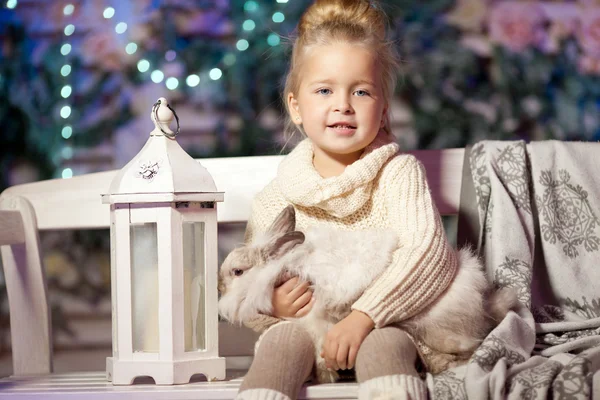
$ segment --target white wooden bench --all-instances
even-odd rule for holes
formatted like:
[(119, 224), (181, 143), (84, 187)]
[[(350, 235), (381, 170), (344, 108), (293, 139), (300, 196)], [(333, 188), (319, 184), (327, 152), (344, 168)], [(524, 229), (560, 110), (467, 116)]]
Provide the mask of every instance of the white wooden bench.
[[(228, 380), (221, 382), (197, 382), (174, 386), (158, 386), (146, 383), (129, 386), (114, 386), (105, 380), (105, 372), (89, 373), (53, 374), (50, 318), (45, 277), (39, 242), (39, 232), (45, 230), (109, 228), (109, 207), (101, 202), (100, 195), (106, 191), (117, 171), (109, 171), (64, 179), (50, 180), (15, 186), (7, 189), (0, 196), (0, 246), (9, 300), (13, 365), (13, 376), (0, 380), (0, 399), (16, 398), (67, 399), (83, 398), (90, 399), (128, 398), (135, 399), (232, 399), (237, 392), (243, 374), (234, 371), (248, 367), (255, 337), (250, 332), (221, 323), (219, 332), (220, 348), (235, 348), (239, 357), (228, 357)], [(258, 156), (254, 157), (207, 159), (199, 160), (211, 173), (219, 190), (225, 192), (225, 201), (218, 204), (218, 221), (223, 224), (248, 221), (252, 197), (274, 177), (282, 156)], [(458, 211), (464, 150), (459, 149), (412, 151), (425, 165), (433, 197), (442, 215), (453, 215)], [(329, 385), (307, 385), (299, 398), (322, 399), (356, 399), (356, 383), (338, 383)]]

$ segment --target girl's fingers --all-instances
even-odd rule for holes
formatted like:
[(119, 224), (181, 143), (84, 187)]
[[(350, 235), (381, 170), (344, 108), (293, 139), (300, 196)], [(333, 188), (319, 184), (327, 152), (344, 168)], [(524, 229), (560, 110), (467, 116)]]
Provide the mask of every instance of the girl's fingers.
[(338, 368), (336, 369), (346, 369), (348, 364), (348, 352), (349, 348), (347, 344), (343, 343), (339, 345), (336, 357), (336, 361)]
[(304, 316), (308, 314), (311, 310), (314, 304), (315, 300), (314, 296), (312, 296), (312, 292), (310, 292), (311, 296), (309, 302), (301, 308), (295, 313), (295, 317), (299, 318)]
[(340, 369), (338, 368), (336, 357), (337, 359), (338, 346), (339, 346), (337, 342), (330, 342), (328, 341), (324, 349), (324, 357), (326, 361), (326, 365), (330, 368), (336, 370)]
[(354, 368), (356, 360), (358, 350), (356, 347), (352, 346), (351, 346), (348, 352), (348, 363), (347, 368), (350, 369)]
[(312, 297), (312, 292), (310, 291), (306, 291), (306, 292), (298, 297), (292, 304), (292, 308), (294, 311), (294, 313), (298, 312), (298, 311), (309, 303)]
[(306, 292), (310, 286), (310, 283), (303, 281), (290, 291), (289, 294), (292, 299), (296, 299)]
[(298, 282), (299, 278), (297, 277), (293, 277), (282, 284), (280, 287), (285, 290), (286, 293), (290, 293), (296, 286)]

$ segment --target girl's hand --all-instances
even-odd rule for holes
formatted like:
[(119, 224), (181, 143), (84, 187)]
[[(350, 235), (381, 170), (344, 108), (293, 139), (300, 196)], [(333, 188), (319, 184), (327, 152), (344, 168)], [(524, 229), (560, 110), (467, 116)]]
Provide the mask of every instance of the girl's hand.
[(299, 282), (299, 277), (293, 277), (274, 289), (272, 298), (273, 312), (273, 316), (280, 318), (297, 318), (302, 317), (308, 314), (312, 308), (314, 301), (313, 293), (309, 288), (310, 284), (307, 282)]
[(349, 369), (354, 367), (357, 354), (361, 344), (374, 327), (375, 325), (372, 319), (364, 313), (353, 310), (351, 314), (333, 326), (327, 334), (322, 349), (321, 356), (325, 359), (327, 367), (335, 370), (342, 369)]

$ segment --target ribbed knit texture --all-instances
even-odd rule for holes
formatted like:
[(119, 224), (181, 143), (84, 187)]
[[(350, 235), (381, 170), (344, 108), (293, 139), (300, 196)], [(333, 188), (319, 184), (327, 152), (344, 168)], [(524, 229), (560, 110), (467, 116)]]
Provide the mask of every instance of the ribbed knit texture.
[[(315, 348), (312, 340), (308, 332), (298, 324), (288, 323), (280, 323), (265, 332), (258, 342), (253, 362), (240, 387), (240, 395), (249, 392), (253, 393), (258, 389), (267, 389), (285, 396), (280, 398), (296, 399), (304, 382), (309, 378), (315, 362)], [(250, 397), (255, 400), (263, 397)], [(273, 397), (264, 397), (270, 399)]]
[(421, 379), (417, 377), (406, 375), (389, 375), (372, 379), (362, 383), (359, 385), (358, 396), (358, 400), (428, 400), (426, 383)]
[(291, 398), (281, 393), (274, 390), (266, 389), (252, 389), (243, 392), (239, 394), (235, 397), (235, 400), (291, 400)]
[[(251, 241), (256, 234), (265, 232), (281, 210), (289, 204), (293, 204), (296, 209), (297, 229), (302, 230), (316, 224), (347, 230), (363, 230), (381, 228), (391, 228), (397, 233), (401, 248), (395, 252), (392, 263), (382, 275), (372, 284), (352, 307), (369, 315), (379, 328), (415, 315), (439, 296), (449, 285), (457, 270), (457, 260), (455, 252), (448, 243), (439, 214), (432, 200), (422, 164), (412, 155), (398, 154), (398, 145), (380, 135), (365, 151), (359, 160), (347, 167), (341, 175), (323, 179), (313, 167), (313, 144), (308, 138), (301, 142), (280, 164), (277, 177), (255, 197), (246, 233), (246, 241)], [(275, 317), (264, 316), (251, 321), (245, 321), (246, 325), (260, 332), (279, 320)]]
[(397, 327), (390, 326), (372, 330), (367, 336), (361, 345), (358, 352), (355, 365), (356, 378), (359, 383), (365, 382), (380, 377), (390, 375), (403, 375), (419, 377), (416, 367), (417, 353), (416, 347), (409, 335)]

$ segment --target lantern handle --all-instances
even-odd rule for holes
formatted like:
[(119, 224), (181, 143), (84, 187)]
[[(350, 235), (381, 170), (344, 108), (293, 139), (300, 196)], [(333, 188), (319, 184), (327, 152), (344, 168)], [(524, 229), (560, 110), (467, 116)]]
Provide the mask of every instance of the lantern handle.
[(179, 118), (178, 117), (175, 111), (169, 104), (165, 102), (166, 107), (172, 112), (175, 117), (177, 125), (177, 129), (175, 133), (169, 133), (162, 129), (161, 124), (161, 123), (158, 118), (158, 110), (160, 107), (162, 103), (161, 99), (158, 99), (156, 103), (154, 103), (152, 111), (153, 111), (157, 125), (164, 135), (171, 139), (173, 139), (179, 134), (180, 130)]

